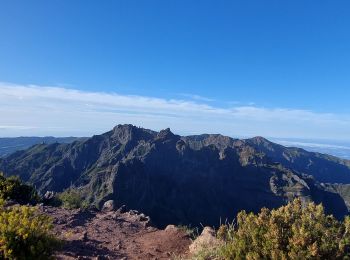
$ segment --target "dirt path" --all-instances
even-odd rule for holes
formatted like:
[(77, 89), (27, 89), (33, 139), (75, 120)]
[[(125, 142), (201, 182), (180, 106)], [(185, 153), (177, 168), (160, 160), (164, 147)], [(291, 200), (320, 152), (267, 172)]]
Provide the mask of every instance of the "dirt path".
[(58, 252), (56, 256), (59, 259), (163, 259), (171, 259), (177, 256), (187, 254), (191, 240), (184, 231), (173, 227), (168, 228), (164, 230), (160, 230), (150, 226), (147, 217), (132, 211), (123, 213), (117, 211), (107, 212), (84, 212), (77, 210), (69, 210), (58, 208), (46, 207), (42, 210), (47, 214), (53, 217), (55, 226), (54, 231), (60, 238), (66, 241), (62, 251)]

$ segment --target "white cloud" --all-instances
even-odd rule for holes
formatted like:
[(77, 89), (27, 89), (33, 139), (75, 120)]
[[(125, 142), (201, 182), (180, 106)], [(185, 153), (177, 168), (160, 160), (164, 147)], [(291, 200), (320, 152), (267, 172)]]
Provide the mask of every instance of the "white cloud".
[(182, 96), (186, 98), (189, 98), (197, 101), (212, 102), (216, 100), (211, 98), (210, 98), (194, 94), (182, 93), (178, 95)]
[(303, 110), (279, 108), (270, 109), (253, 105), (222, 108), (207, 104), (205, 100), (192, 97), (190, 101), (173, 99), (164, 99), (144, 96), (122, 95), (116, 93), (90, 92), (60, 87), (49, 87), (30, 85), (18, 85), (6, 83), (0, 83), (0, 136), (33, 135), (54, 135), (58, 136), (71, 135), (85, 136), (99, 133), (110, 130), (114, 125), (121, 123), (128, 123), (157, 130), (168, 127), (180, 134), (202, 133), (207, 132), (224, 134), (234, 136), (251, 136), (255, 135), (283, 137), (349, 139), (350, 121), (350, 115), (339, 115), (328, 113), (318, 113)]
[(324, 143), (317, 143), (301, 141), (296, 141), (278, 140), (279, 139), (275, 140), (274, 141), (285, 146), (293, 147), (301, 147), (318, 148), (331, 149), (342, 150), (346, 150), (350, 151), (350, 147), (341, 145), (328, 144)]

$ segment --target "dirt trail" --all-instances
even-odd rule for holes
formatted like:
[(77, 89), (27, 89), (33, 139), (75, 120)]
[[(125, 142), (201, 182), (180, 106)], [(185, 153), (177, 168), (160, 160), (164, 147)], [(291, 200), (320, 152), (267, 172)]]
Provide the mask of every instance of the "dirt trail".
[(64, 246), (61, 251), (56, 254), (57, 259), (161, 259), (171, 259), (180, 255), (186, 255), (191, 241), (185, 231), (174, 228), (168, 228), (164, 230), (160, 230), (150, 226), (148, 219), (142, 214), (132, 211), (122, 213), (118, 211), (104, 212), (85, 212), (78, 210), (69, 210), (60, 208), (44, 207), (43, 211), (54, 219), (54, 231), (57, 236), (66, 241)]

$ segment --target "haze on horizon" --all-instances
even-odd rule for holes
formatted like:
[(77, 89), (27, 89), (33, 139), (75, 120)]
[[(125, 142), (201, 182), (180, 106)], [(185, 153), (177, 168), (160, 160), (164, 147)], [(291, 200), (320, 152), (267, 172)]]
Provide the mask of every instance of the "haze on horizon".
[(110, 130), (115, 124), (128, 123), (156, 130), (169, 127), (177, 134), (219, 133), (235, 137), (261, 136), (279, 138), (321, 139), (350, 142), (349, 72), (350, 64), (349, 3), (345, 1), (330, 1), (316, 2), (294, 1), (289, 3), (273, 1), (142, 1), (105, 1), (97, 5), (91, 2), (66, 0), (57, 2), (37, 1), (1, 1), (0, 6), (0, 97), (0, 136), (89, 136)]

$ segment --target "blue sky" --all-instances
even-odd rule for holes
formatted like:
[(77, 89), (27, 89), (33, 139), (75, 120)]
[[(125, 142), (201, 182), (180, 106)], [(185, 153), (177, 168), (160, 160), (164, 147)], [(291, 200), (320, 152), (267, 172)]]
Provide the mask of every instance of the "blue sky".
[[(0, 135), (88, 135), (104, 131), (116, 124), (128, 122), (155, 129), (160, 129), (170, 126), (180, 133), (221, 132), (228, 135), (243, 136), (260, 135), (278, 137), (349, 139), (350, 121), (350, 30), (349, 1), (172, 1), (62, 1), (27, 1), (5, 0), (0, 3), (0, 112), (8, 116), (0, 118)], [(95, 122), (93, 127), (83, 120)], [(135, 102), (142, 104), (135, 109)], [(120, 97), (126, 102), (120, 105)], [(104, 104), (104, 98), (111, 101)]]

